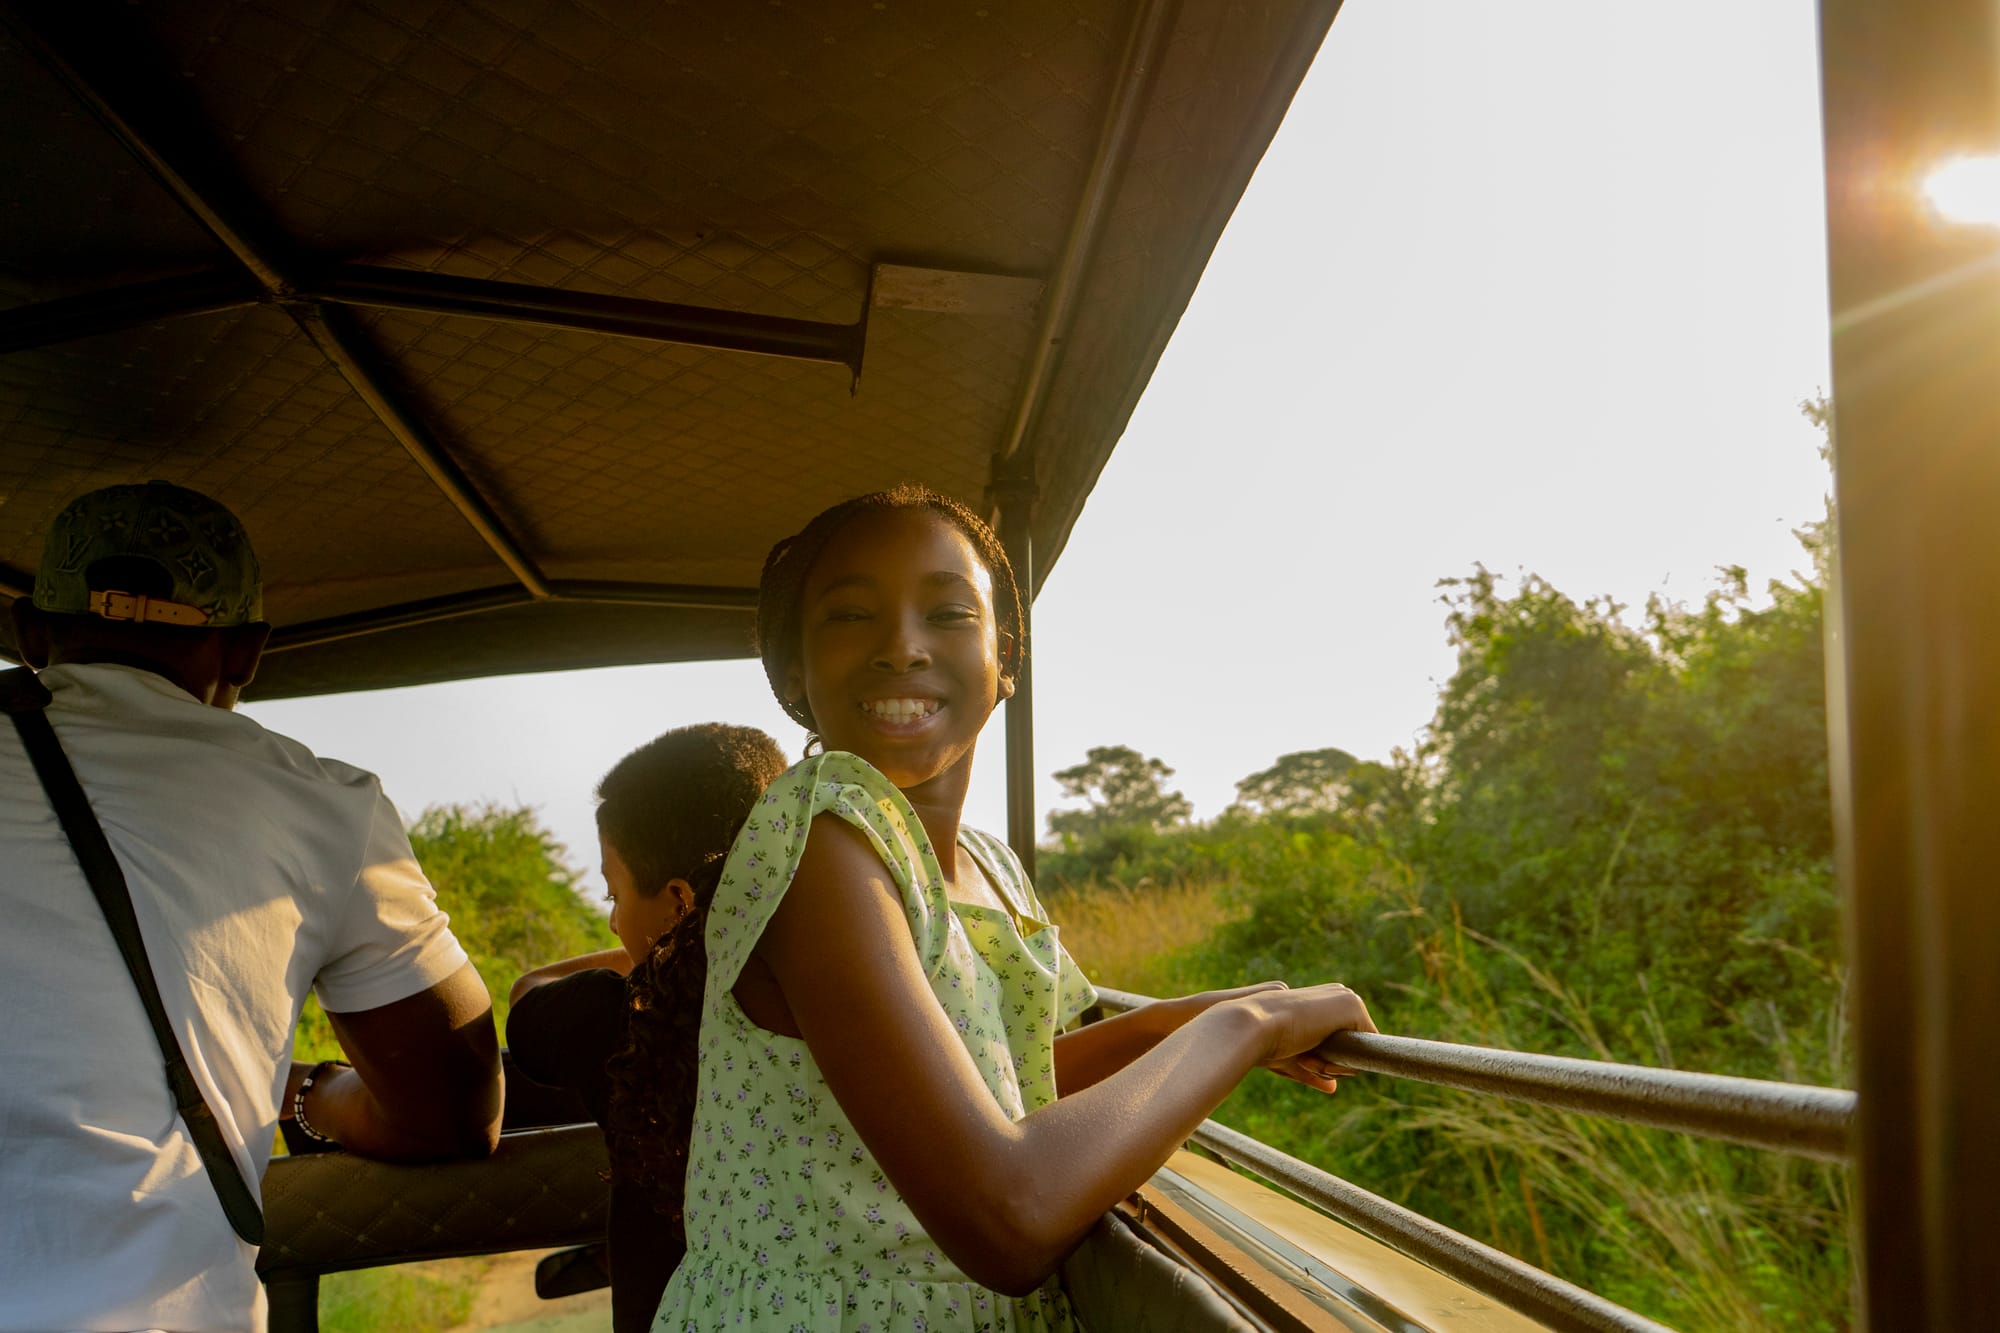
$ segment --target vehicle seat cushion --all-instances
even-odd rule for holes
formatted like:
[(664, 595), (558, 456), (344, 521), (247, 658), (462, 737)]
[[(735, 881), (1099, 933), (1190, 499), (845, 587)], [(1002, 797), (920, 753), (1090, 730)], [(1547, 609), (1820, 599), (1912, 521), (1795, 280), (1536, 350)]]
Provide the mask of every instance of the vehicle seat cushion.
[(1089, 1333), (1258, 1333), (1257, 1326), (1247, 1320), (1217, 1292), (1204, 1276), (1145, 1241), (1120, 1215), (1107, 1213), (1063, 1266), (1062, 1279), (1075, 1315)]

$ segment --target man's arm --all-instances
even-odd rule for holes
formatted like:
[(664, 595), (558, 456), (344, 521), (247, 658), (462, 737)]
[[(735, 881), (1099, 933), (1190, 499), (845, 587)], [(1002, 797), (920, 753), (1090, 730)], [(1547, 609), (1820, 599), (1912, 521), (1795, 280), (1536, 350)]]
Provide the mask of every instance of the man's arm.
[[(474, 966), (469, 962), (437, 984), (413, 996), (370, 1010), (327, 1014), (337, 1038), (355, 1067), (329, 1070), (307, 1093), (305, 1114), (314, 1129), (360, 1155), (395, 1160), (483, 1156), (491, 1152), (498, 1138), (502, 1101), (500, 1065), (490, 997)], [(299, 1066), (288, 1083), (285, 1115), (305, 1070)]]

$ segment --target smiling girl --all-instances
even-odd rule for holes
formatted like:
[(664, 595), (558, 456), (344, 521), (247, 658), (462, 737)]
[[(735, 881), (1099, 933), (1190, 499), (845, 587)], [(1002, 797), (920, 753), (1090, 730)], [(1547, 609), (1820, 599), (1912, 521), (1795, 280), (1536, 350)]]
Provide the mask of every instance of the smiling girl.
[(777, 697), (823, 748), (770, 786), (731, 849), (710, 912), (698, 1090), (684, 1204), (689, 1252), (664, 1294), (655, 1330), (760, 1329), (865, 1331), (1066, 1330), (1076, 1326), (1054, 1272), (1099, 1216), (1150, 1176), (1249, 1070), (1262, 1065), (1331, 1092), (1337, 1071), (1310, 1053), (1333, 1030), (1374, 1030), (1360, 999), (1340, 985), (1288, 991), (1278, 983), (1170, 1000), (1064, 1035), (1060, 1031), (1095, 998), (1004, 843), (959, 824), (978, 736), (997, 703), (1012, 693), (1021, 637), (1020, 591), (993, 533), (959, 503), (910, 486), (830, 508), (770, 553), (759, 592), (759, 649)]

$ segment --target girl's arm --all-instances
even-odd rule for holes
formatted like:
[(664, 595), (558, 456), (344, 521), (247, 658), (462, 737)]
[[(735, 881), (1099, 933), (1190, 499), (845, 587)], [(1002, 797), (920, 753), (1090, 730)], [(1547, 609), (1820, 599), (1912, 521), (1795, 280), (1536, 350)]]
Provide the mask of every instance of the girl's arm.
[[(1065, 1097), (1092, 1085), (1125, 1067), (1179, 1028), (1215, 1005), (1266, 991), (1286, 989), (1286, 983), (1274, 980), (1247, 986), (1160, 1000), (1057, 1036), (1054, 1047), (1058, 1093)], [(1277, 1070), (1292, 1077), (1319, 1072), (1315, 1066)]]
[[(794, 880), (757, 945), (830, 1089), (896, 1188), (943, 1250), (974, 1280), (1007, 1293), (1024, 1293), (1044, 1282), (1100, 1215), (1150, 1176), (1251, 1068), (1305, 1055), (1331, 1030), (1373, 1027), (1359, 998), (1343, 987), (1261, 990), (1210, 1006), (1103, 1080), (1013, 1123), (998, 1107), (923, 975), (897, 891), (861, 834), (834, 816), (816, 818)], [(1330, 1091), (1333, 1078), (1315, 1075), (1311, 1081)]]
[(556, 961), (524, 973), (510, 988), (509, 1005), (514, 1004), (528, 991), (548, 982), (582, 971), (594, 969), (608, 969), (622, 976), (628, 975), (633, 964), (629, 953), (621, 946), (615, 948)]

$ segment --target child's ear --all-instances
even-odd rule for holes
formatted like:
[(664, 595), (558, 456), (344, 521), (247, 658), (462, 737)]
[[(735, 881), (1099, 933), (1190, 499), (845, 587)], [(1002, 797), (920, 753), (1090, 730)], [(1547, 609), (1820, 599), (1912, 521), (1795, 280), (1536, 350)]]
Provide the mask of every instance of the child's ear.
[(795, 664), (785, 669), (782, 696), (787, 704), (798, 704), (804, 699), (805, 693), (801, 672)]
[(1010, 699), (1014, 695), (1016, 688), (1015, 678), (1011, 672), (1004, 672), (999, 676), (998, 687), (998, 701), (1004, 701)]
[(663, 887), (663, 891), (673, 896), (679, 904), (679, 915), (684, 917), (694, 907), (694, 892), (689, 880), (677, 877), (668, 881)]

